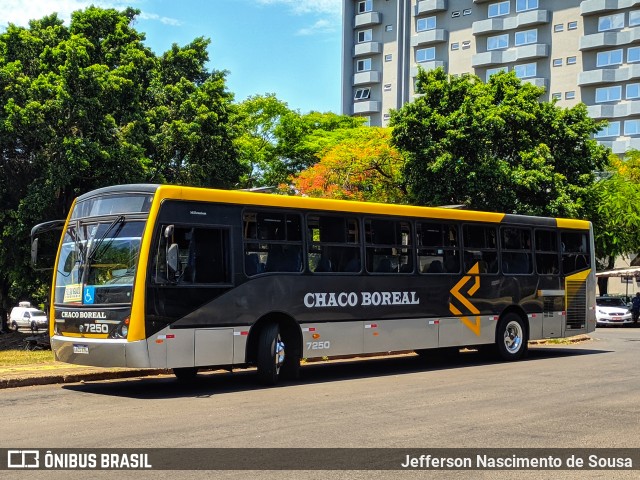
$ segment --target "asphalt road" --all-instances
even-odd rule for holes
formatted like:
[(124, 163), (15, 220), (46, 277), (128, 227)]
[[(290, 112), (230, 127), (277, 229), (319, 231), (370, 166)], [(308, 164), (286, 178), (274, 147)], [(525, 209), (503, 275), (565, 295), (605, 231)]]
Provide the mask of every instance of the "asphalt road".
[[(592, 334), (593, 340), (574, 345), (531, 347), (528, 359), (513, 363), (498, 362), (477, 353), (464, 353), (455, 359), (437, 358), (426, 362), (415, 356), (410, 356), (303, 366), (301, 381), (272, 388), (257, 387), (254, 372), (204, 374), (195, 386), (183, 386), (169, 376), (78, 384), (19, 388), (0, 391), (2, 419), (0, 448), (39, 448), (264, 447), (334, 448), (354, 447), (439, 448), (595, 448), (599, 447), (640, 448), (640, 328), (623, 329), (599, 329)], [(271, 472), (217, 472), (217, 478), (514, 478), (514, 472), (397, 472), (391, 471)], [(518, 478), (638, 478), (638, 470), (631, 472), (519, 472)], [(45, 478), (87, 478), (87, 472), (30, 472)], [(176, 478), (174, 472), (129, 472), (129, 478)], [(205, 472), (181, 472), (180, 478), (215, 478)], [(91, 472), (90, 478), (114, 477), (115, 472)], [(5, 478), (26, 478), (22, 471)]]

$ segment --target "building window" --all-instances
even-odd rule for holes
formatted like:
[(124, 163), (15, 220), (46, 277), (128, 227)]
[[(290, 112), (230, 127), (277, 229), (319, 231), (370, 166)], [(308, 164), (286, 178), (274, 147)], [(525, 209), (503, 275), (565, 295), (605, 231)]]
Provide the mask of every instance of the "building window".
[(573, 30), (577, 29), (578, 25), (577, 21), (570, 21), (572, 22), (568, 22), (567, 26), (568, 30)]
[(388, 83), (390, 84), (384, 84), (384, 88), (383, 86), (384, 91), (389, 92), (387, 91), (391, 91), (392, 87), (392, 84)]
[(518, 65), (514, 66), (514, 70), (518, 78), (523, 79), (528, 78), (535, 77), (537, 70), (537, 63), (531, 63), (527, 64)]
[(425, 18), (421, 18), (417, 20), (416, 25), (416, 31), (419, 32), (423, 31), (432, 30), (436, 28), (436, 17), (429, 17)]
[(366, 0), (358, 2), (358, 14), (366, 13), (372, 11), (373, 1), (374, 0)]
[(364, 30), (357, 32), (357, 39), (358, 43), (368, 42), (372, 41), (372, 29), (366, 29), (368, 30)]
[(516, 0), (516, 12), (518, 12), (536, 9), (538, 8), (538, 0)]
[(463, 49), (467, 49), (470, 48), (471, 42), (472, 41), (467, 40), (462, 42), (462, 47)]
[(360, 89), (356, 89), (354, 96), (354, 100), (360, 100), (369, 99), (370, 97), (370, 88), (358, 88)]
[(628, 63), (632, 63), (639, 62), (640, 60), (640, 47), (632, 47), (628, 49), (627, 54), (627, 61)]
[(508, 68), (504, 67), (498, 67), (496, 68), (487, 69), (486, 74), (486, 81), (489, 81), (490, 77), (493, 75), (503, 71), (506, 72)]
[(472, 9), (464, 9), (463, 12), (463, 16), (471, 15), (472, 11)]
[(504, 34), (496, 36), (487, 37), (487, 50), (491, 50), (504, 49), (508, 47), (509, 39), (509, 34)]
[(618, 65), (622, 64), (623, 52), (621, 48), (616, 50), (606, 51), (597, 53), (597, 60), (596, 67), (603, 67), (611, 65)]
[(616, 137), (620, 136), (620, 120), (615, 122), (610, 122), (607, 126), (603, 128), (598, 132), (596, 133), (595, 137), (597, 138), (612, 137)]
[(371, 58), (365, 58), (367, 59), (362, 59), (357, 61), (356, 68), (357, 72), (359, 72), (370, 71), (372, 67)]
[(425, 48), (416, 50), (416, 62), (421, 63), (419, 62), (424, 62), (431, 61), (435, 60), (435, 47), (428, 47), (430, 48)]
[(566, 92), (565, 93), (565, 98), (566, 100), (570, 100), (575, 99), (575, 91), (568, 91)]
[(505, 1), (497, 3), (488, 5), (488, 18), (491, 18), (501, 16), (508, 15), (510, 11), (510, 1)]
[(624, 13), (618, 13), (616, 14), (603, 16), (598, 18), (598, 32), (610, 30), (615, 30), (624, 28)]
[(457, 42), (453, 42), (455, 43), (451, 43), (451, 50), (459, 50), (459, 43)]
[(640, 25), (640, 10), (634, 10), (629, 12), (629, 27), (634, 26)]
[(460, 16), (460, 11), (453, 11), (451, 15), (453, 17), (451, 18), (456, 18)]
[(626, 120), (624, 123), (624, 135), (636, 135), (640, 134), (640, 120), (635, 119), (637, 120)]
[(392, 54), (386, 54), (384, 58), (385, 62), (388, 62), (392, 61)]
[(566, 58), (566, 64), (568, 65), (572, 65), (576, 64), (577, 60), (576, 56), (571, 56)]
[(386, 25), (385, 27), (385, 31), (389, 32), (393, 31), (393, 25)]
[(562, 93), (558, 92), (552, 94), (552, 99), (557, 100), (561, 100), (562, 96)]
[(640, 98), (640, 83), (633, 83), (635, 84), (630, 84), (626, 85), (626, 91), (625, 98), (627, 99), (631, 99)]
[(517, 46), (529, 44), (533, 44), (537, 42), (537, 29), (534, 29), (515, 33), (515, 45)]
[(562, 66), (563, 62), (561, 58), (556, 58), (558, 59), (553, 59), (553, 67), (558, 67)]
[(606, 102), (617, 101), (621, 100), (622, 89), (621, 86), (612, 86), (608, 87), (596, 88), (595, 95), (595, 99), (596, 103), (601, 103)]
[(564, 29), (564, 25), (562, 24), (555, 24), (554, 27), (554, 32), (562, 32)]

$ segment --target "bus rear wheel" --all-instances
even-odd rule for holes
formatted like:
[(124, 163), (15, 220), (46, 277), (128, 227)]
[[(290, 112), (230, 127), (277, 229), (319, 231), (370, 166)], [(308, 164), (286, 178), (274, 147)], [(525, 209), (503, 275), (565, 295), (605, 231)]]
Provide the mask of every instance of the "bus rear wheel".
[(258, 343), (257, 362), (257, 369), (260, 382), (265, 385), (275, 385), (278, 381), (286, 357), (285, 348), (285, 344), (281, 335), (278, 323), (270, 323), (261, 330)]
[(518, 315), (514, 313), (508, 313), (502, 318), (498, 324), (496, 332), (496, 344), (498, 353), (503, 360), (512, 361), (520, 359), (526, 355), (528, 347), (528, 342), (526, 330), (522, 318)]

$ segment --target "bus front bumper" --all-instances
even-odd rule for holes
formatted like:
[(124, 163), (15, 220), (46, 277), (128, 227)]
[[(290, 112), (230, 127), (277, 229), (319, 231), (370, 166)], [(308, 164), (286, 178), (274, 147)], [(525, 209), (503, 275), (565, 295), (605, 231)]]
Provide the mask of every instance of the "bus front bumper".
[(146, 340), (130, 342), (118, 339), (100, 339), (73, 337), (67, 337), (55, 334), (51, 339), (51, 344), (56, 360), (67, 363), (90, 366), (109, 367), (151, 368)]

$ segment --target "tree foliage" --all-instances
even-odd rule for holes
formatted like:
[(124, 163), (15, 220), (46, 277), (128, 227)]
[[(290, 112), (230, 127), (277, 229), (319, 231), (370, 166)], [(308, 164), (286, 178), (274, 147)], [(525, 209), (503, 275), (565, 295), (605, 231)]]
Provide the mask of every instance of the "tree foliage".
[(68, 28), (55, 14), (30, 22), (27, 29), (10, 24), (0, 38), (0, 231), (2, 238), (0, 253), (0, 318), (9, 305), (9, 298), (16, 299), (33, 292), (49, 279), (35, 276), (27, 266), (29, 229), (36, 223), (65, 216), (73, 198), (91, 189), (111, 184), (149, 181), (223, 187), (235, 186), (244, 170), (238, 160), (230, 119), (233, 108), (233, 97), (226, 89), (224, 72), (206, 70), (208, 40), (199, 37), (184, 47), (176, 45), (159, 57), (144, 45), (144, 35), (133, 28), (132, 23), (139, 11), (129, 8), (122, 11), (91, 7), (73, 13)]
[(406, 203), (406, 197), (403, 182), (404, 157), (391, 145), (391, 130), (386, 128), (361, 127), (350, 132), (349, 137), (326, 149), (318, 162), (292, 178), (292, 186), (301, 194), (314, 197), (395, 203)]
[[(594, 214), (592, 218), (594, 225), (596, 255), (600, 268), (610, 269), (614, 267), (616, 258), (640, 252), (640, 152), (635, 150), (627, 153), (623, 160), (612, 154), (609, 175), (594, 186)], [(606, 280), (599, 279), (600, 287), (606, 292)]]
[(607, 162), (607, 150), (590, 137), (600, 128), (587, 116), (586, 107), (581, 105), (568, 109), (559, 108), (553, 103), (538, 101), (543, 89), (519, 81), (512, 72), (493, 75), (487, 84), (471, 74), (452, 78), (439, 69), (428, 72), (419, 71), (416, 87), (421, 96), (392, 115), (393, 143), (408, 156), (405, 173), (411, 200), (416, 203), (431, 205), (461, 204), (476, 209), (524, 214), (575, 217), (586, 217), (595, 171), (603, 169)]

